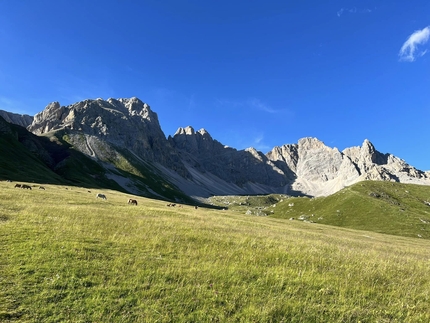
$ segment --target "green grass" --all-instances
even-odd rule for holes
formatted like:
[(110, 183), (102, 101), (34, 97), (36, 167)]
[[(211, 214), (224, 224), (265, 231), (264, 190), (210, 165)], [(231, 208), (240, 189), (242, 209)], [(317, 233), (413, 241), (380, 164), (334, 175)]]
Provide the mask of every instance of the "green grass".
[[(205, 209), (184, 205), (180, 207), (167, 207), (165, 202), (133, 196), (110, 190), (95, 191), (82, 188), (46, 185), (46, 189), (23, 190), (13, 188), (15, 183), (0, 182), (0, 322), (429, 322), (430, 280), (430, 240), (401, 237), (267, 217), (247, 216), (241, 211)], [(137, 198), (139, 206), (131, 206), (126, 203), (129, 197)], [(95, 198), (97, 192), (106, 193), (107, 201)]]
[(291, 198), (285, 199), (274, 207), (269, 207), (266, 211), (275, 217), (301, 219), (318, 223), (338, 226), (355, 229), (366, 230), (395, 235), (430, 239), (430, 206), (425, 203), (430, 201), (430, 186), (417, 185), (376, 181), (364, 181), (346, 188), (328, 197), (310, 198)]
[(46, 181), (57, 184), (64, 183), (64, 179), (62, 178), (47, 167), (40, 158), (29, 152), (28, 148), (27, 148), (12, 136), (8, 134), (0, 133), (0, 179), (29, 180), (29, 179), (37, 181)]

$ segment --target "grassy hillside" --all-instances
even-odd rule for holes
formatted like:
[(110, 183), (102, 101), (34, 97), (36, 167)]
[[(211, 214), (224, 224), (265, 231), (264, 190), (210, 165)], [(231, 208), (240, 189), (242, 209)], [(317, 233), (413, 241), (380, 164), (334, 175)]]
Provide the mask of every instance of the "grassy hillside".
[[(49, 184), (58, 184), (111, 189), (124, 192), (138, 190), (141, 194), (149, 197), (181, 202), (190, 204), (193, 200), (163, 178), (155, 168), (143, 162), (127, 151), (115, 152), (115, 158), (104, 164), (96, 161), (76, 150), (70, 141), (70, 135), (63, 130), (41, 136), (37, 136), (29, 132), (25, 128), (8, 123), (0, 118), (0, 180), (6, 180), (35, 182)], [(122, 181), (132, 183), (132, 189), (121, 186), (110, 177), (111, 173), (118, 176)], [(110, 168), (108, 173), (105, 166)]]
[(430, 186), (417, 185), (376, 181), (364, 181), (346, 188), (328, 197), (312, 198), (292, 198), (284, 199), (274, 207), (269, 207), (266, 211), (276, 217), (301, 220), (350, 228), (411, 237), (430, 239)]
[(30, 152), (31, 151), (18, 140), (23, 138), (24, 134), (20, 130), (26, 130), (23, 128), (8, 124), (4, 120), (0, 120), (0, 126), (7, 127), (8, 132), (0, 132), (0, 180), (17, 180), (47, 182), (58, 184), (66, 182), (63, 178), (54, 172), (45, 164), (43, 160), (36, 155)]
[[(379, 322), (430, 322), (428, 304), (430, 300), (429, 240), (400, 237), (266, 217), (248, 216), (240, 212), (198, 208), (187, 205), (168, 207), (165, 202), (137, 197), (110, 190), (89, 190), (83, 188), (48, 185), (41, 191), (35, 183), (32, 190), (14, 189), (14, 183), (0, 182), (0, 322)], [(138, 199), (138, 207), (125, 203), (131, 197)], [(98, 192), (105, 193), (107, 200), (95, 199)]]
[(378, 181), (363, 181), (327, 197), (310, 198), (304, 197), (291, 197), (281, 194), (272, 194), (264, 196), (214, 196), (207, 201), (214, 205), (227, 208), (245, 214), (261, 216), (269, 216), (278, 218), (331, 225), (354, 229), (365, 230), (401, 236), (430, 239), (430, 186), (397, 183)]

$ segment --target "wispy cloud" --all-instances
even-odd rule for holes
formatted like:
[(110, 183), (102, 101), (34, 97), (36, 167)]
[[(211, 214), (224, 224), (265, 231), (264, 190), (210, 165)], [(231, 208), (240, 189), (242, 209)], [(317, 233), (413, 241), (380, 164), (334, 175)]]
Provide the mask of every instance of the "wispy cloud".
[(248, 108), (259, 110), (268, 113), (273, 114), (287, 112), (289, 111), (286, 109), (275, 109), (270, 106), (261, 100), (257, 98), (247, 98), (249, 99), (240, 100), (218, 99), (217, 99), (215, 104), (218, 106), (226, 106), (232, 108), (244, 108), (244, 109)]
[(410, 35), (401, 48), (399, 52), (399, 60), (402, 61), (412, 62), (416, 60), (416, 58), (424, 55), (427, 51), (427, 49), (421, 51), (418, 47), (421, 45), (425, 45), (428, 42), (430, 34), (430, 25), (420, 30), (417, 30)]
[(337, 11), (337, 16), (339, 17), (345, 14), (360, 14), (371, 13), (372, 11), (372, 9), (364, 8), (366, 9), (359, 9), (355, 7), (351, 8), (341, 8), (341, 9)]
[[(257, 150), (262, 152), (266, 152), (273, 148), (265, 143), (265, 138), (264, 133), (258, 130), (257, 131), (248, 129), (241, 129), (240, 131), (234, 130), (229, 132), (229, 140), (234, 142), (232, 147), (237, 149), (242, 150), (249, 148), (253, 148)], [(244, 131), (249, 132), (244, 137)]]
[(243, 107), (244, 105), (244, 101), (235, 100), (225, 99), (215, 99), (215, 106), (220, 107), (227, 107), (234, 108)]
[(271, 148), (266, 144), (264, 142), (264, 134), (262, 133), (258, 134), (254, 137), (252, 143), (248, 146), (257, 149), (255, 150), (264, 151), (268, 150)]
[(278, 111), (280, 110), (276, 110), (264, 103), (260, 100), (256, 98), (252, 98), (247, 101), (247, 103), (248, 105), (259, 110), (272, 114), (280, 112)]
[(0, 97), (0, 110), (3, 110), (9, 112), (20, 114), (28, 114), (26, 106), (21, 102), (16, 100), (5, 97)]

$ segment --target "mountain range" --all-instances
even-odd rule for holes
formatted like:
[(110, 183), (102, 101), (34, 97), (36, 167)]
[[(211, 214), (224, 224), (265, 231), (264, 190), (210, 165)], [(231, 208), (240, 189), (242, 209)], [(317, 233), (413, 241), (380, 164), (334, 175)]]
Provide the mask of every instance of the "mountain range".
[[(392, 154), (378, 152), (370, 141), (365, 139), (361, 146), (347, 148), (342, 151), (327, 146), (316, 138), (302, 138), (296, 143), (275, 147), (266, 154), (251, 148), (239, 150), (224, 145), (215, 139), (204, 129), (196, 130), (191, 127), (179, 128), (173, 136), (166, 137), (160, 126), (157, 114), (151, 110), (150, 106), (136, 97), (121, 99), (89, 99), (63, 107), (57, 102), (51, 103), (33, 117), (0, 111), (0, 132), (5, 139), (0, 144), (1, 149), (15, 150), (37, 159), (37, 165), (48, 168), (50, 181), (66, 180), (76, 185), (96, 185), (115, 188), (135, 194), (177, 201), (198, 200), (214, 195), (242, 195), (280, 193), (297, 196), (327, 196), (361, 180), (377, 180), (430, 185), (430, 173), (419, 170)], [(25, 166), (13, 163), (13, 153), (10, 161), (3, 159), (1, 177), (14, 179), (15, 174), (20, 174)]]

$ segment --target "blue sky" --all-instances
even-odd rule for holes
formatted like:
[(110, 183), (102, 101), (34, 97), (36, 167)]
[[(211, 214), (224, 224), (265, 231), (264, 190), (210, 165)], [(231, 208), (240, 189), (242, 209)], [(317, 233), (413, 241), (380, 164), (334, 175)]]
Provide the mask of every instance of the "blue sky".
[(166, 136), (174, 134), (179, 127), (205, 128), (215, 139), (226, 145), (239, 149), (253, 147), (265, 153), (275, 146), (293, 143), (304, 137), (317, 137), (330, 147), (343, 148), (360, 145), (368, 138), (380, 152), (394, 154), (419, 169), (430, 171), (430, 53), (425, 52), (430, 48), (430, 0), (324, 1), (220, 0), (156, 1), (106, 0), (102, 1), (30, 0), (0, 0), (0, 109), (33, 116), (54, 100), (66, 105), (88, 98), (119, 98), (136, 96), (148, 104), (158, 115), (161, 126)]

